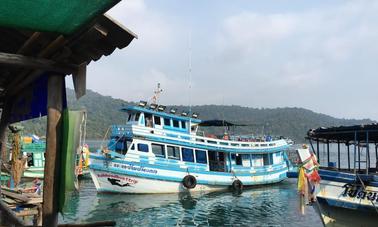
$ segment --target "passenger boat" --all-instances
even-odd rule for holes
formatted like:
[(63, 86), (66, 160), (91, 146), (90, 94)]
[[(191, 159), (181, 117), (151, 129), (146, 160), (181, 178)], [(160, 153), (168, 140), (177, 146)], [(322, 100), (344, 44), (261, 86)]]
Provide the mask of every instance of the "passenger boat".
[(286, 178), (287, 168), (284, 155), (288, 145), (284, 139), (259, 142), (230, 140), (235, 137), (226, 135), (221, 139), (198, 134), (198, 127), (210, 123), (198, 119), (198, 114), (189, 114), (185, 112), (178, 114), (175, 108), (166, 113), (164, 106), (153, 103), (149, 105), (145, 102), (140, 102), (139, 105), (125, 107), (121, 109), (128, 114), (127, 124), (123, 125), (112, 125), (109, 144), (90, 156), (90, 172), (95, 185), (98, 192), (135, 193), (174, 193), (188, 191), (212, 191), (223, 190), (231, 187), (239, 191), (245, 186), (267, 184), (279, 182)]
[[(320, 190), (316, 193), (317, 203), (317, 209), (322, 219), (325, 226), (378, 226), (378, 220), (378, 149), (378, 124), (373, 124), (369, 125), (343, 126), (339, 127), (321, 128), (308, 131), (307, 136), (312, 148), (316, 152), (318, 159), (321, 154), (319, 143), (322, 143), (328, 147), (323, 149), (327, 151), (326, 164), (322, 163), (319, 172), (321, 178), (320, 185)], [(330, 147), (330, 143), (337, 144), (337, 156), (332, 159), (332, 154), (336, 154), (336, 149), (331, 153)], [(351, 148), (354, 150), (351, 158)], [(374, 154), (371, 150), (375, 150)]]

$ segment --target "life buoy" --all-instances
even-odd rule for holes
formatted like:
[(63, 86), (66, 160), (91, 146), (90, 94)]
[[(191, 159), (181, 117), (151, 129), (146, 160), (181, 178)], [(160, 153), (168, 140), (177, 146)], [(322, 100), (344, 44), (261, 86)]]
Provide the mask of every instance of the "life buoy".
[(239, 192), (243, 190), (243, 185), (241, 181), (237, 179), (235, 180), (234, 180), (232, 184), (232, 188), (234, 191), (238, 191)]
[(188, 175), (184, 177), (182, 181), (182, 182), (185, 188), (186, 187), (188, 189), (192, 189), (196, 187), (197, 181), (195, 177), (191, 175)]

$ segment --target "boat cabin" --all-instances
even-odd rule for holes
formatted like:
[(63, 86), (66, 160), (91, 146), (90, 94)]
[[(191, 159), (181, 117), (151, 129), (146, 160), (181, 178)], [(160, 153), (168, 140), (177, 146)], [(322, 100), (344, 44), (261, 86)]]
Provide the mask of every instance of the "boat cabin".
[[(189, 134), (191, 133), (195, 134), (197, 131), (198, 125), (201, 121), (201, 120), (194, 118), (187, 117), (188, 113), (184, 112), (180, 115), (176, 115), (176, 109), (171, 109), (170, 113), (164, 113), (165, 107), (161, 106), (151, 107), (147, 108), (139, 106), (129, 106), (121, 109), (121, 110), (128, 113), (127, 125), (132, 125), (148, 127), (156, 129), (164, 129), (164, 130), (177, 132)], [(193, 114), (194, 117), (198, 115)]]

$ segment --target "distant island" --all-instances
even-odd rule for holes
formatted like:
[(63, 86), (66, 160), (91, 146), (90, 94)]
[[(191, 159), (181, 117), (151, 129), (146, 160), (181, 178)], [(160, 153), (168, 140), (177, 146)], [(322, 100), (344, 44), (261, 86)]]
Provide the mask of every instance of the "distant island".
[[(311, 128), (344, 125), (367, 124), (375, 122), (369, 119), (345, 119), (335, 118), (324, 114), (316, 113), (308, 109), (287, 107), (283, 108), (255, 108), (232, 105), (197, 105), (192, 107), (192, 112), (199, 113), (199, 118), (203, 120), (219, 119), (229, 121), (233, 123), (248, 125), (246, 126), (231, 128), (231, 132), (237, 134), (246, 134), (258, 136), (266, 135), (287, 137), (292, 139), (298, 143), (304, 142), (304, 137), (307, 131)], [(102, 139), (110, 125), (115, 124), (124, 124), (126, 121), (126, 114), (118, 110), (124, 105), (135, 104), (135, 103), (102, 95), (91, 90), (87, 90), (87, 94), (77, 101), (73, 89), (67, 89), (67, 98), (69, 109), (86, 109), (88, 113), (87, 128), (87, 139)], [(42, 118), (21, 122), (25, 129), (25, 133), (33, 133), (39, 135), (45, 134), (46, 118)], [(217, 134), (222, 133), (223, 128), (208, 128), (208, 132)], [(190, 109), (186, 106), (168, 106), (168, 108), (176, 108), (180, 111)]]

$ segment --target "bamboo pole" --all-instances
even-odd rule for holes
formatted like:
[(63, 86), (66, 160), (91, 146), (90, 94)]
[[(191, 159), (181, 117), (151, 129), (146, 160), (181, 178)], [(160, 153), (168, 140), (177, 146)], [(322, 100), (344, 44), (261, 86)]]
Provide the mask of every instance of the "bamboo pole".
[(58, 75), (50, 75), (48, 79), (48, 85), (47, 118), (46, 147), (46, 154), (44, 174), (43, 201), (43, 226), (57, 226), (58, 222), (58, 194), (59, 172), (60, 167), (59, 158), (61, 147), (61, 118), (63, 106), (63, 96), (64, 76)]

